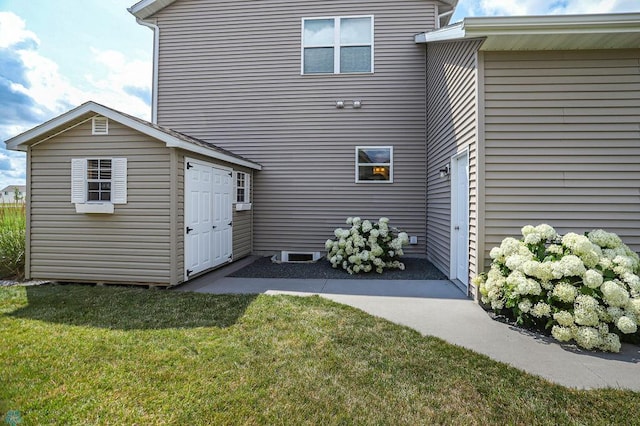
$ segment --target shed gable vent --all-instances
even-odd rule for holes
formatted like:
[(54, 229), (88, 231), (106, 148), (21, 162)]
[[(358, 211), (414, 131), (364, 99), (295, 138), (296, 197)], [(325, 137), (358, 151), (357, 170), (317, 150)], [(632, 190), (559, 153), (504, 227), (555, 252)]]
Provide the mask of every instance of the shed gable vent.
[(103, 116), (97, 116), (92, 118), (92, 135), (108, 135), (108, 118)]

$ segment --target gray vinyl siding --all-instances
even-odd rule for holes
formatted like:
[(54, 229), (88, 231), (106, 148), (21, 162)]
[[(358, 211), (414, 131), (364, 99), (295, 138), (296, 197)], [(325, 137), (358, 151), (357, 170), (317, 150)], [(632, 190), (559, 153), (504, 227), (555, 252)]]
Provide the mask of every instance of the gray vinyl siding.
[[(30, 156), (30, 255), (29, 274), (31, 278), (65, 281), (144, 283), (170, 284), (170, 249), (169, 240), (170, 218), (168, 206), (170, 202), (169, 151), (162, 143), (110, 120), (108, 136), (91, 136), (91, 120), (32, 148)], [(87, 157), (127, 157), (128, 196), (126, 205), (115, 205), (115, 214), (77, 214), (70, 200), (71, 182), (71, 159)]]
[(477, 103), (476, 96), (476, 51), (482, 41), (473, 40), (460, 42), (434, 43), (428, 45), (427, 50), (428, 87), (427, 92), (428, 101), (427, 176), (427, 256), (443, 273), (450, 274), (451, 196), (451, 179), (439, 177), (439, 170), (451, 162), (452, 156), (467, 149), (469, 153), (470, 197), (469, 201), (470, 215), (470, 265), (471, 275), (476, 273), (476, 244), (478, 231), (477, 220), (477, 137), (476, 114)]
[[(210, 163), (214, 165), (218, 164), (227, 168), (232, 168), (236, 171), (244, 172), (250, 174), (250, 191), (252, 191), (254, 177), (251, 169), (215, 160), (205, 156), (181, 150), (178, 150), (176, 156), (177, 162), (176, 166), (177, 176), (177, 194), (176, 198), (177, 204), (177, 221), (178, 225), (177, 240), (177, 260), (178, 282), (184, 281), (184, 237), (185, 223), (184, 218), (185, 182), (184, 178), (185, 174), (185, 157), (196, 159)], [(235, 211), (235, 191), (232, 195), (233, 205), (234, 209), (232, 213), (233, 220), (232, 237), (232, 246), (233, 260), (237, 260), (252, 253), (252, 242), (253, 210)], [(249, 195), (252, 197), (253, 193)]]
[[(349, 215), (370, 218), (389, 217), (392, 224), (418, 237), (419, 245), (408, 248), (407, 253), (425, 254), (426, 190), (425, 58), (423, 46), (414, 44), (414, 35), (434, 27), (436, 9), (434, 3), (422, 0), (376, 1), (248, 1), (180, 0), (153, 16), (160, 28), (158, 123), (209, 141), (262, 164), (265, 168), (253, 178), (254, 252), (271, 252), (282, 250), (323, 250), (325, 242)], [(301, 19), (307, 17), (375, 15), (375, 74), (301, 76)], [(357, 145), (394, 146), (394, 184), (355, 184), (355, 149)], [(335, 109), (336, 100), (362, 100), (363, 109)]]
[(561, 232), (573, 231), (579, 233), (599, 228), (618, 233), (633, 250), (640, 251), (640, 75), (640, 50), (611, 51), (503, 53), (487, 52), (485, 56), (486, 148), (486, 184), (485, 255), (506, 236), (519, 235), (520, 228), (527, 224), (549, 223)]

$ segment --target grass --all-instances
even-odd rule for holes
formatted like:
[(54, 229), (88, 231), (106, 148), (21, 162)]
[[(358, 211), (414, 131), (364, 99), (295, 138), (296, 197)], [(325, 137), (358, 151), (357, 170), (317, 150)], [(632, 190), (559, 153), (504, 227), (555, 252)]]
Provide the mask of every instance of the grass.
[(13, 277), (20, 279), (24, 277), (25, 247), (25, 232), (26, 224), (25, 207), (24, 203), (13, 203), (11, 204), (0, 204), (0, 278)]
[(301, 298), (285, 296), (212, 295), (115, 287), (45, 285), (36, 287), (0, 287), (0, 419), (11, 410), (19, 411), (24, 424), (480, 424), (640, 424), (640, 393), (612, 390), (575, 391), (558, 386), (482, 356), (353, 309), (317, 297)]

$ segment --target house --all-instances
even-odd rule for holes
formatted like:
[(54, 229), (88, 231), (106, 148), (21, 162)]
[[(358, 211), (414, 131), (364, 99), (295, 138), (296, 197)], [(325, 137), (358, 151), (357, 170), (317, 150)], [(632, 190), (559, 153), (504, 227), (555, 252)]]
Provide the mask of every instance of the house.
[(0, 204), (13, 203), (24, 203), (26, 195), (26, 185), (10, 185), (0, 190)]
[(284, 252), (318, 256), (328, 238), (350, 216), (392, 218), (392, 223), (414, 237), (415, 244), (404, 250), (409, 255), (425, 255), (426, 247), (426, 75), (424, 46), (414, 42), (415, 35), (445, 23), (455, 3), (419, 0), (324, 2), (302, 1), (142, 1), (130, 9), (139, 22), (155, 30), (155, 65), (152, 122), (210, 142), (264, 165), (254, 181), (254, 254), (270, 254)]
[[(433, 263), (453, 277), (473, 276), (489, 267), (489, 251), (506, 237), (519, 235), (521, 227), (527, 224), (549, 223), (561, 232), (583, 232), (601, 228), (617, 233), (634, 251), (640, 251), (640, 61), (640, 14), (612, 14), (606, 15), (468, 18), (460, 23), (416, 36), (416, 41), (427, 46), (428, 133), (427, 142), (427, 253)], [(450, 169), (450, 178), (441, 179), (439, 170)]]
[(43, 278), (61, 281), (137, 283), (165, 286), (175, 285), (199, 273), (247, 255), (252, 252), (252, 219), (250, 187), (254, 171), (260, 170), (261, 165), (208, 143), (144, 121), (92, 102), (88, 102), (8, 141), (7, 148), (26, 152), (28, 166), (26, 276), (32, 278)]
[[(197, 270), (181, 260), (193, 228), (179, 213), (190, 191), (181, 175), (189, 173), (189, 146), (225, 154), (223, 164), (247, 179), (235, 178), (239, 189), (246, 185), (232, 222), (233, 260), (247, 253), (270, 254), (279, 252), (318, 255), (328, 237), (349, 216), (388, 217), (414, 239), (406, 254), (426, 257), (461, 286), (469, 286), (469, 278), (485, 268), (489, 248), (527, 223), (547, 222), (560, 230), (603, 227), (620, 234), (632, 248), (640, 249), (638, 121), (640, 117), (640, 14), (549, 17), (475, 18), (447, 26), (457, 0), (333, 1), (297, 1), (143, 0), (129, 9), (139, 22), (155, 31), (152, 125), (91, 103), (53, 121), (54, 130), (33, 130), (8, 141), (9, 148), (29, 150), (31, 209), (55, 196), (56, 208), (68, 215), (53, 232), (31, 212), (31, 276), (40, 278), (55, 271), (61, 277), (100, 281), (126, 260), (113, 258), (120, 246), (101, 252), (102, 237), (64, 244), (81, 254), (86, 243), (96, 250), (74, 265), (56, 266), (35, 251), (34, 242), (85, 222), (97, 228), (108, 226), (105, 237), (121, 229), (142, 229), (147, 217), (159, 219), (156, 228), (138, 232), (138, 240), (158, 243), (149, 251), (127, 246), (128, 254), (140, 254), (139, 275), (115, 276), (119, 281), (136, 282), (160, 268), (168, 284), (176, 284), (216, 265), (214, 261)], [(76, 213), (70, 200), (73, 159), (127, 158), (127, 189), (134, 192), (132, 155), (142, 155), (148, 148), (133, 141), (151, 137), (168, 160), (158, 163), (154, 176), (170, 189), (166, 192), (142, 177), (135, 205), (131, 197), (125, 206), (112, 202), (114, 213)], [(56, 134), (76, 121), (97, 119), (117, 123), (120, 132), (133, 132), (138, 137), (120, 138), (115, 152), (99, 150), (105, 135), (90, 135), (92, 125), (85, 121), (82, 143), (73, 143), (81, 126)], [(56, 167), (40, 168), (44, 175), (59, 173), (57, 193), (37, 193), (38, 154), (44, 151)], [(128, 228), (123, 214), (130, 207), (138, 216)], [(240, 216), (251, 225), (241, 230)], [(243, 235), (244, 244), (236, 243), (236, 235)], [(213, 155), (210, 168), (221, 159)]]

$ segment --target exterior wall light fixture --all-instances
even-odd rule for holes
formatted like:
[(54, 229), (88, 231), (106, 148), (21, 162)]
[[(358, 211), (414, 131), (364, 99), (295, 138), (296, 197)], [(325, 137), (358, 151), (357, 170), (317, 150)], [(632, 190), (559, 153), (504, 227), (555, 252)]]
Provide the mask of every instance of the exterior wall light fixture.
[(450, 165), (448, 164), (447, 163), (444, 167), (439, 170), (439, 174), (440, 178), (444, 178), (449, 176), (450, 174)]

